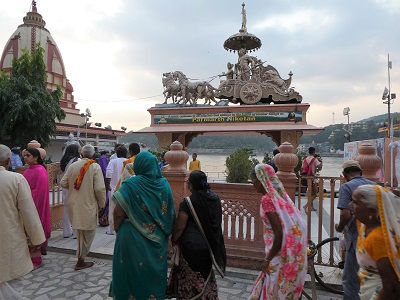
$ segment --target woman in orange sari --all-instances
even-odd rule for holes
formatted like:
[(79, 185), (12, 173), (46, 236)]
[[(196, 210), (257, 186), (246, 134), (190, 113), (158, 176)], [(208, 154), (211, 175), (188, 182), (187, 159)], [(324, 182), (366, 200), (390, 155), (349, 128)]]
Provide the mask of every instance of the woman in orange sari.
[(356, 253), (358, 262), (360, 267), (358, 274), (360, 279), (360, 290), (359, 292), (361, 300), (373, 300), (380, 299), (391, 300), (400, 299), (400, 198), (381, 186), (375, 185), (362, 185), (353, 192), (351, 206), (355, 217), (358, 221), (358, 237)]

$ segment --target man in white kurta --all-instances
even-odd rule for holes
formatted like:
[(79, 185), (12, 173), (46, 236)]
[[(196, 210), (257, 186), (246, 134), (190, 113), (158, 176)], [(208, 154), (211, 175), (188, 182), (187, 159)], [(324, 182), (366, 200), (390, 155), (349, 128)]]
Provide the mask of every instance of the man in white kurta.
[(0, 299), (23, 299), (22, 295), (23, 281), (21, 277), (28, 273), (34, 268), (30, 257), (25, 230), (28, 235), (33, 245), (40, 245), (45, 241), (45, 237), (40, 219), (33, 201), (30, 188), (26, 180), (21, 174), (7, 171), (10, 163), (11, 151), (6, 145), (0, 145), (0, 229), (0, 289)]
[(112, 200), (111, 200), (121, 176), (124, 164), (127, 154), (127, 150), (124, 146), (120, 146), (116, 151), (117, 157), (109, 162), (106, 171), (106, 188), (109, 193), (109, 227), (106, 233), (112, 235), (114, 234), (113, 223), (113, 216), (114, 206)]
[[(69, 189), (68, 200), (68, 210), (72, 227), (77, 230), (77, 253), (78, 261), (74, 270), (80, 270), (93, 266), (94, 262), (85, 262), (86, 255), (88, 254), (95, 235), (95, 231), (98, 224), (98, 209), (104, 207), (106, 199), (104, 179), (101, 167), (91, 159), (94, 154), (94, 147), (91, 145), (85, 145), (82, 149), (81, 153), (84, 159), (71, 164), (60, 183), (61, 187)], [(80, 186), (77, 190), (76, 181), (85, 164), (88, 168), (84, 174)]]

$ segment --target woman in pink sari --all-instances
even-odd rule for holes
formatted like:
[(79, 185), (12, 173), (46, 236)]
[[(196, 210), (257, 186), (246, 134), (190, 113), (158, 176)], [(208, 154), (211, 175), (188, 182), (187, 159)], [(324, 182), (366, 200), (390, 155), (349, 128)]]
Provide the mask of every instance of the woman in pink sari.
[(38, 212), (43, 228), (45, 234), (46, 240), (41, 246), (39, 250), (34, 247), (30, 247), (30, 251), (32, 262), (35, 268), (42, 266), (42, 260), (41, 255), (47, 255), (47, 243), (51, 233), (50, 216), (49, 189), (49, 185), (48, 174), (38, 149), (34, 148), (27, 148), (24, 152), (23, 156), (26, 164), (30, 166), (23, 174), (29, 184), (34, 202)]
[(258, 164), (250, 175), (253, 184), (257, 191), (263, 195), (261, 199), (260, 208), (260, 215), (263, 223), (265, 248), (265, 257), (262, 264), (262, 270), (256, 281), (251, 293), (249, 299), (260, 299), (264, 300), (269, 299), (299, 299), (302, 291), (307, 271), (307, 248), (308, 243), (306, 233), (306, 224), (299, 211), (285, 191), (281, 182), (275, 174), (274, 170), (270, 165), (264, 164)]

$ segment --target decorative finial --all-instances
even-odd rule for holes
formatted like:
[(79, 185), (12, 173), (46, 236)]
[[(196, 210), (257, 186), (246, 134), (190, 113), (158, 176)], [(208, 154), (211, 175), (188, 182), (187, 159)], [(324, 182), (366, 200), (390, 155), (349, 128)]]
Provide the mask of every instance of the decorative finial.
[(247, 20), (246, 17), (245, 3), (243, 1), (242, 6), (242, 28), (238, 31), (243, 32), (247, 32), (246, 23)]
[(33, 12), (37, 12), (36, 1), (33, 0), (32, 3), (32, 10)]

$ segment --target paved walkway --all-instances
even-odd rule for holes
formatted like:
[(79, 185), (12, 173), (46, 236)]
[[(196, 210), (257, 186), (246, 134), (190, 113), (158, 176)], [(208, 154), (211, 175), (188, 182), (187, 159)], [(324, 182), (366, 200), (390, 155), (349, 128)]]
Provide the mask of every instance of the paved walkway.
[[(111, 281), (111, 271), (112, 261), (108, 259), (94, 258), (95, 265), (91, 268), (75, 272), (73, 268), (76, 262), (75, 255), (49, 251), (47, 256), (44, 256), (44, 266), (32, 272), (24, 277), (24, 300), (63, 300), (68, 299), (82, 300), (84, 299), (93, 300), (112, 299), (108, 297), (109, 285)], [(219, 299), (224, 300), (247, 299), (251, 290), (254, 280), (255, 272), (249, 274), (247, 270), (229, 269), (226, 278), (217, 277), (219, 292)], [(338, 300), (343, 298), (334, 294), (318, 291), (318, 300)]]
[[(112, 257), (115, 240), (115, 236), (106, 234), (107, 227), (97, 227), (96, 234), (89, 256), (95, 261), (95, 265), (91, 268), (79, 271), (74, 271), (73, 268), (76, 262), (75, 252), (77, 247), (77, 243), (76, 239), (70, 238), (63, 238), (61, 230), (52, 231), (52, 236), (49, 241), (49, 251), (47, 256), (44, 256), (44, 267), (34, 271), (25, 276), (24, 295), (26, 300), (36, 300), (87, 299), (91, 300), (112, 299), (107, 297), (111, 276)], [(227, 268), (227, 273), (225, 278), (217, 277), (219, 292), (219, 299), (247, 299), (252, 288), (255, 279), (258, 274), (258, 271), (233, 268)], [(318, 300), (338, 300), (343, 298), (335, 294), (318, 290)], [(312, 237), (315, 233), (318, 216), (314, 212), (312, 215)], [(329, 212), (328, 203), (323, 202), (324, 210)], [(311, 290), (306, 290), (310, 294)]]

